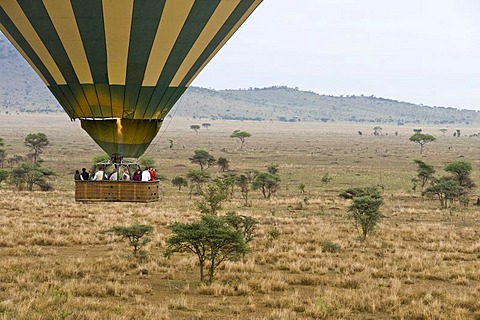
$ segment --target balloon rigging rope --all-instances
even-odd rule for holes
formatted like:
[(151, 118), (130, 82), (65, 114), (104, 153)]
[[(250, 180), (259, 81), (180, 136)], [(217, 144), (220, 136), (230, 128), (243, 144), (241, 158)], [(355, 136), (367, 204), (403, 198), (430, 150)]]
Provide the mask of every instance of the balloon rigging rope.
[(173, 114), (171, 115), (169, 120), (168, 122), (162, 131), (156, 138), (154, 142), (152, 143), (148, 149), (148, 151), (141, 157), (144, 157), (151, 153), (153, 149), (154, 149), (161, 139), (166, 132), (172, 121), (173, 121), (174, 117), (176, 114), (184, 97), (183, 94), (178, 101), (176, 105), (173, 110)]

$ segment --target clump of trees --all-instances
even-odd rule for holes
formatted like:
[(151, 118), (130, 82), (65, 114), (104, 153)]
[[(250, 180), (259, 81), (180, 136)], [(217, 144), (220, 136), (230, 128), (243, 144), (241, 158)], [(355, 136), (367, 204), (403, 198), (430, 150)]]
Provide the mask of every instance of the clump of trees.
[[(10, 170), (0, 169), (0, 183), (3, 181), (8, 181), (19, 190), (24, 190), (33, 191), (34, 187), (38, 187), (41, 191), (49, 191), (54, 189), (50, 181), (54, 174), (52, 170), (42, 167), (42, 161), (40, 157), (45, 147), (49, 145), (49, 141), (47, 137), (44, 133), (30, 133), (25, 138), (24, 143), (29, 149), (29, 153), (25, 156), (15, 155), (10, 158), (7, 158), (7, 153), (3, 148), (4, 144), (4, 140), (0, 137), (0, 161), (2, 169), (5, 163), (10, 164)], [(31, 162), (28, 161), (29, 158)]]
[(418, 159), (413, 161), (417, 164), (417, 175), (412, 180), (415, 189), (416, 185), (420, 183), (422, 194), (422, 196), (439, 199), (440, 207), (445, 209), (457, 202), (468, 204), (468, 197), (471, 190), (476, 186), (471, 176), (473, 168), (471, 163), (466, 160), (459, 160), (448, 163), (444, 168), (445, 173), (446, 172), (450, 174), (438, 177), (433, 176), (436, 172), (434, 166)]
[(468, 204), (468, 198), (470, 191), (476, 186), (471, 177), (471, 173), (473, 169), (472, 165), (469, 161), (463, 160), (458, 160), (447, 164), (443, 169), (451, 175), (447, 176), (442, 176), (438, 178), (430, 178), (430, 185), (421, 194), (427, 197), (436, 198), (439, 200), (441, 208), (447, 209), (453, 204), (457, 202)]

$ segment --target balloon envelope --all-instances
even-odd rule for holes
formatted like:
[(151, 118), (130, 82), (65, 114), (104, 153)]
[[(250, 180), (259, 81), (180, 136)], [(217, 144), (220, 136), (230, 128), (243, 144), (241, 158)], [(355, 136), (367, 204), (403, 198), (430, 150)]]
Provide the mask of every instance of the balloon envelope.
[(108, 155), (119, 154), (126, 157), (138, 157), (143, 154), (157, 133), (165, 116), (198, 74), (263, 0), (0, 0), (0, 29), (36, 71), (67, 113), (71, 119), (80, 119), (82, 127)]

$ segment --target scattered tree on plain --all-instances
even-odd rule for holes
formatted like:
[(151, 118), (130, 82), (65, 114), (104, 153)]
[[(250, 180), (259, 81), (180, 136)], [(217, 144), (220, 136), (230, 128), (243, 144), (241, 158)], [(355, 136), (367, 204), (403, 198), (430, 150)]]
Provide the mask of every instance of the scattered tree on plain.
[(49, 145), (49, 141), (47, 137), (44, 133), (29, 133), (25, 139), (25, 144), (30, 150), (33, 157), (33, 162), (36, 163), (42, 153), (44, 148)]
[[(167, 245), (164, 254), (167, 258), (178, 252), (191, 252), (197, 256), (199, 263), (200, 281), (209, 284), (213, 282), (217, 267), (225, 261), (235, 261), (242, 257), (249, 250), (241, 233), (226, 222), (225, 217), (221, 217), (210, 215), (203, 215), (199, 221), (184, 223), (175, 223), (167, 227), (174, 233), (167, 239)], [(204, 274), (205, 267), (207, 267), (207, 275)]]
[(367, 235), (371, 233), (376, 227), (380, 219), (380, 212), (379, 208), (384, 203), (380, 193), (376, 187), (368, 187), (366, 188), (352, 188), (345, 190), (340, 193), (340, 197), (353, 200), (348, 209), (348, 211), (353, 219), (357, 228), (360, 227), (362, 239), (366, 239)]
[(457, 181), (460, 186), (469, 189), (476, 187), (470, 175), (473, 169), (472, 165), (469, 161), (463, 160), (459, 160), (450, 163), (445, 166), (444, 170), (452, 174), (454, 179)]
[(221, 171), (222, 172), (228, 171), (230, 168), (230, 161), (224, 157), (219, 157), (217, 161), (217, 164)]
[(198, 164), (200, 167), (200, 171), (203, 171), (207, 169), (216, 163), (216, 159), (206, 151), (204, 150), (199, 149), (194, 151), (195, 154), (191, 157), (189, 159), (191, 163)]
[(190, 129), (194, 130), (197, 135), (198, 133), (199, 128), (200, 130), (200, 125), (192, 125), (191, 124)]
[(333, 177), (330, 176), (329, 173), (325, 173), (321, 178), (322, 185), (326, 185), (331, 182), (332, 179), (333, 181)]
[(147, 237), (145, 239), (144, 237), (153, 230), (153, 226), (149, 225), (141, 225), (138, 224), (130, 226), (114, 226), (106, 230), (103, 230), (102, 233), (112, 233), (123, 238), (128, 240), (133, 249), (134, 256), (137, 256), (141, 249), (143, 247), (151, 241), (151, 239)]
[(188, 185), (188, 180), (181, 176), (175, 176), (171, 181), (173, 186), (178, 187), (178, 189), (180, 192), (182, 187), (187, 187)]
[(236, 182), (240, 189), (242, 197), (244, 200), (244, 206), (249, 206), (250, 204), (248, 200), (249, 200), (249, 193), (251, 189), (253, 182), (256, 178), (258, 174), (258, 172), (253, 170), (249, 170), (243, 174), (240, 174), (237, 178)]
[(420, 149), (420, 154), (422, 154), (424, 145), (430, 142), (432, 142), (436, 140), (437, 139), (433, 136), (429, 134), (416, 133), (410, 137), (409, 140), (411, 141), (419, 144), (421, 148)]
[(441, 131), (443, 136), (445, 136), (445, 133), (449, 130), (447, 129), (443, 128), (438, 130)]
[(12, 183), (20, 190), (24, 189), (25, 185), (28, 191), (32, 191), (35, 185), (39, 187), (43, 191), (48, 191), (54, 188), (51, 185), (47, 180), (47, 178), (54, 175), (53, 171), (49, 169), (41, 167), (38, 163), (32, 163), (24, 162), (19, 165), (16, 168), (12, 169), (11, 178)]
[(253, 183), (253, 189), (258, 190), (256, 189), (260, 189), (265, 199), (270, 199), (272, 195), (274, 195), (279, 188), (281, 179), (278, 175), (269, 173), (270, 172), (264, 172), (257, 175)]
[(421, 188), (422, 193), (427, 183), (433, 181), (435, 172), (434, 166), (427, 163), (421, 160), (414, 160), (414, 162), (418, 165), (417, 170), (417, 176), (415, 181), (419, 181)]
[(202, 193), (202, 186), (210, 180), (210, 176), (207, 172), (193, 169), (187, 172), (187, 179), (189, 180), (190, 188), (190, 193), (193, 193), (193, 189), (195, 189), (197, 195)]
[(209, 123), (202, 123), (202, 128), (203, 126), (206, 130), (207, 129), (212, 125)]
[(209, 183), (205, 188), (201, 190), (201, 200), (197, 201), (197, 206), (200, 212), (204, 214), (217, 215), (217, 213), (222, 207), (223, 202), (227, 199), (228, 195), (228, 189), (226, 185), (220, 180), (216, 179)]
[(237, 138), (240, 140), (241, 144), (240, 150), (241, 149), (243, 149), (243, 144), (244, 146), (245, 140), (246, 138), (251, 137), (251, 134), (249, 132), (238, 130), (234, 130), (232, 134), (229, 136), (232, 138)]
[(445, 209), (449, 207), (449, 205), (453, 203), (461, 198), (466, 196), (466, 189), (459, 185), (458, 181), (454, 180), (452, 177), (448, 177), (444, 176), (434, 180), (431, 185), (427, 188), (425, 190), (422, 194), (427, 197), (436, 198), (440, 201), (441, 208)]

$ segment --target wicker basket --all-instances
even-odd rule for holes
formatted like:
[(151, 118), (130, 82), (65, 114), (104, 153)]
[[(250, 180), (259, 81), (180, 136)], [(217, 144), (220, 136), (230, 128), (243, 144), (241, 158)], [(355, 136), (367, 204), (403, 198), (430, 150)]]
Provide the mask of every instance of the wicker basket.
[(81, 202), (102, 201), (125, 202), (151, 202), (159, 200), (159, 182), (157, 181), (142, 182), (124, 181), (107, 181), (75, 181), (75, 200)]

